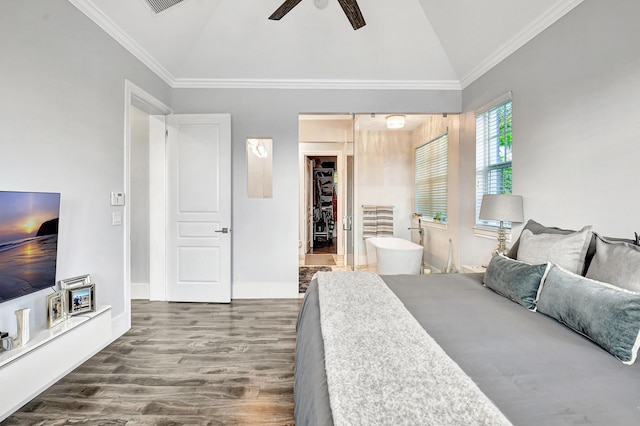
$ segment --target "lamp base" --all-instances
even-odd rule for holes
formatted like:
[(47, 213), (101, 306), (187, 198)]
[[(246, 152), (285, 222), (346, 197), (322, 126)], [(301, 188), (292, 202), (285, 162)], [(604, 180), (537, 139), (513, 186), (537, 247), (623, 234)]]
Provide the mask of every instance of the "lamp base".
[(506, 246), (506, 231), (504, 227), (503, 226), (503, 221), (500, 221), (500, 226), (498, 230), (498, 234), (497, 238), (498, 242), (498, 246), (492, 250), (492, 256), (497, 254), (501, 254), (505, 255), (508, 251), (507, 247)]

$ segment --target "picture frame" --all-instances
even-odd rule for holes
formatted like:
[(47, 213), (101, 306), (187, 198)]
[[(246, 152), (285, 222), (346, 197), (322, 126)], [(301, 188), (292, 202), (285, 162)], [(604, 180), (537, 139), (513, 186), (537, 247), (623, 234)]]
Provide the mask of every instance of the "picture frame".
[(65, 305), (66, 305), (65, 296), (66, 290), (60, 290), (48, 295), (47, 296), (47, 324), (48, 328), (51, 328), (67, 319), (67, 317)]
[(95, 311), (95, 284), (88, 284), (90, 285), (78, 286), (66, 289), (67, 295), (67, 313), (71, 316), (83, 313)]
[(75, 277), (64, 279), (59, 281), (61, 289), (67, 289), (79, 287), (87, 286), (91, 284), (91, 279), (90, 274), (85, 274), (87, 275), (82, 275)]

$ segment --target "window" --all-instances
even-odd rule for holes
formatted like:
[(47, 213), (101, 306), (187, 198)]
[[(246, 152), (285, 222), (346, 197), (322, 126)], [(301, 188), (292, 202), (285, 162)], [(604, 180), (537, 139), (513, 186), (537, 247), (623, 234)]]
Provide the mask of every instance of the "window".
[(415, 212), (436, 220), (447, 221), (448, 187), (448, 136), (446, 133), (416, 148), (415, 165)]
[[(482, 200), (483, 194), (510, 194), (512, 190), (512, 102), (509, 95), (507, 100), (496, 101), (498, 104), (483, 112), (476, 115), (476, 225), (498, 227), (498, 222), (478, 219)], [(511, 224), (506, 222), (505, 227), (510, 228)]]

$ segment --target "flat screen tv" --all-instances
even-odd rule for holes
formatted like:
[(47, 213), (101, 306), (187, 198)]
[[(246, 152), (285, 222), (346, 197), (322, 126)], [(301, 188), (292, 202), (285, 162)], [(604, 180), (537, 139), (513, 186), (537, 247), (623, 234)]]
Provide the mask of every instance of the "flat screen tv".
[(60, 193), (21, 192), (0, 191), (0, 303), (56, 285), (56, 274)]

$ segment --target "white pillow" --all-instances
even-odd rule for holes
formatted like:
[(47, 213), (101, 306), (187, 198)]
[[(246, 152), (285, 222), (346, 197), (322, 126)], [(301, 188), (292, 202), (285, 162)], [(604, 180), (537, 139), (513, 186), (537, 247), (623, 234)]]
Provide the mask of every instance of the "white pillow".
[(567, 235), (557, 234), (534, 234), (528, 229), (523, 230), (520, 239), (520, 245), (517, 255), (517, 260), (523, 261), (532, 264), (539, 264), (547, 262), (551, 262), (556, 264), (571, 272), (582, 275), (587, 250), (589, 246), (592, 236), (591, 226), (587, 226), (581, 230)]

